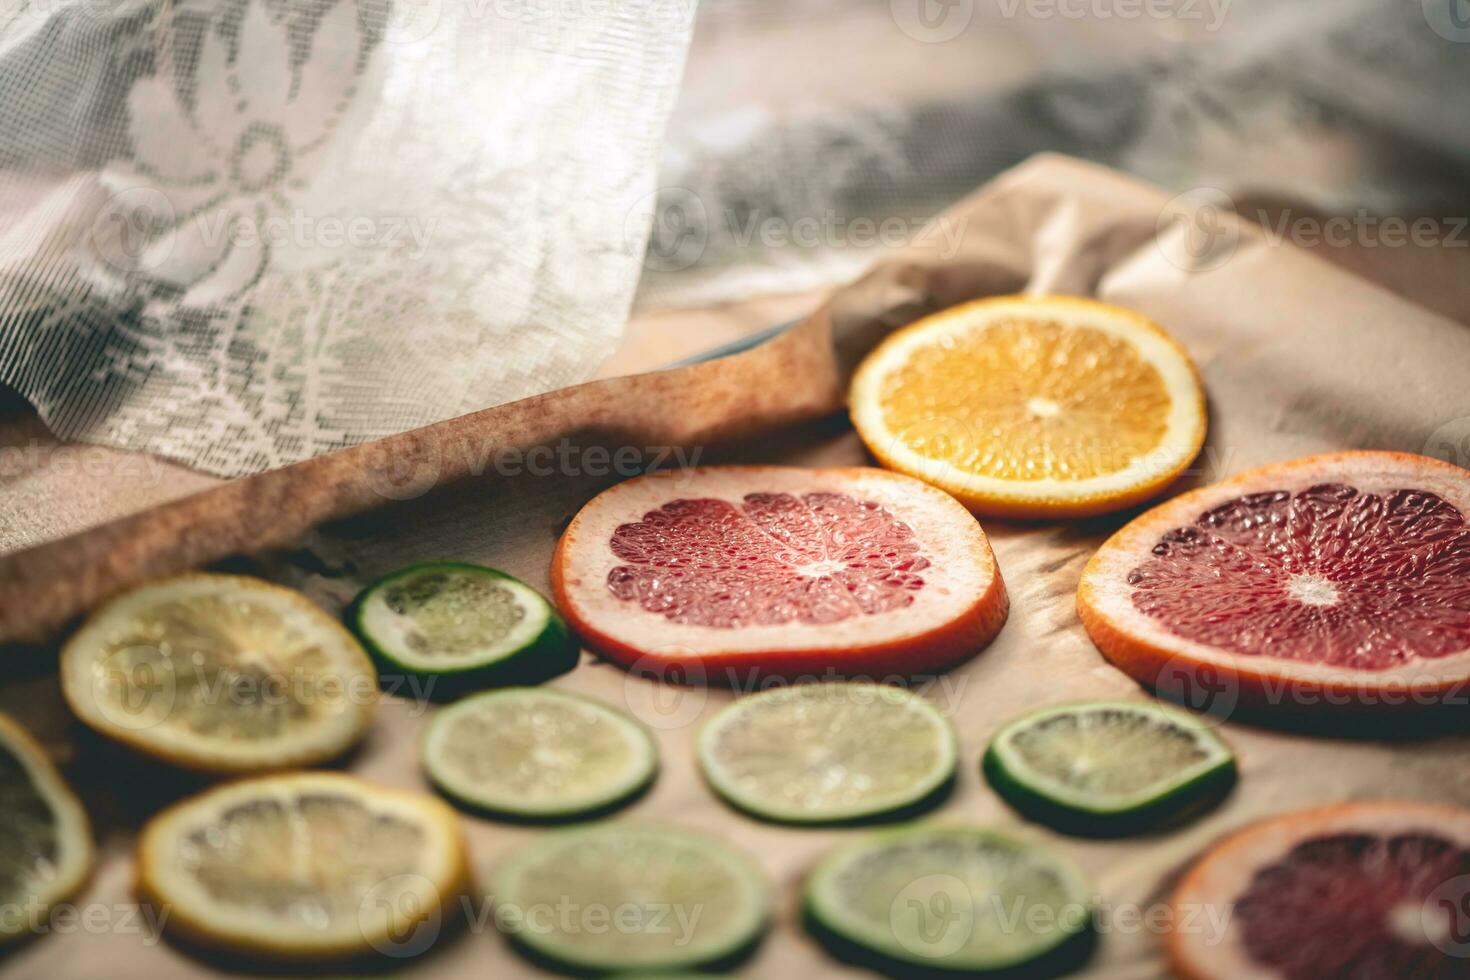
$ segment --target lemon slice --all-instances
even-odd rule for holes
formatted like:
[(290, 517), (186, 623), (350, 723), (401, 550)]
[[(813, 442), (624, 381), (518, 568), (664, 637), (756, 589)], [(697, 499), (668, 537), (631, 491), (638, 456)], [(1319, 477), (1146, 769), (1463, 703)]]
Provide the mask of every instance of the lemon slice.
[(561, 819), (602, 810), (625, 800), (649, 784), (657, 771), (658, 753), (652, 737), (634, 718), (592, 699), (544, 688), (510, 688), (468, 697), (438, 712), (425, 730), (422, 760), (431, 779), (444, 793), (473, 808), (526, 819)]
[(74, 894), (90, 871), (93, 855), (89, 824), (82, 807), (42, 749), (18, 724), (0, 715), (0, 912), (0, 944), (18, 937), (46, 924), (50, 907)]
[(377, 677), (369, 658), (348, 631), (303, 595), (253, 578), (211, 574), (192, 574), (150, 583), (115, 598), (95, 612), (68, 642), (61, 654), (61, 676), (65, 698), (82, 721), (102, 733), (173, 764), (206, 771), (233, 773), (300, 766), (339, 756), (366, 732), (377, 696)]
[(920, 695), (892, 686), (873, 683), (822, 683), (778, 688), (738, 700), (714, 717), (699, 735), (698, 754), (704, 774), (719, 794), (741, 809), (772, 820), (799, 823), (843, 822), (901, 810), (929, 798), (953, 776), (958, 748), (953, 729), (940, 713)]
[(604, 973), (669, 972), (724, 962), (754, 945), (770, 915), (768, 887), (748, 859), (713, 838), (665, 827), (615, 823), (603, 827), (553, 833), (519, 852), (497, 875), (493, 894), (501, 908), (514, 913), (496, 921), (518, 943), (539, 955), (576, 970)]
[(886, 467), (921, 478), (951, 493), (977, 513), (1018, 518), (1076, 517), (1116, 510), (1152, 497), (1176, 478), (1199, 453), (1206, 431), (1205, 401), (1196, 369), (1186, 351), (1157, 325), (1131, 310), (1070, 297), (1001, 297), (956, 306), (912, 324), (883, 341), (857, 369), (850, 391), (851, 420), (864, 442)]
[(468, 868), (462, 837), (452, 810), (432, 797), (381, 788), (339, 773), (295, 773), (236, 781), (183, 801), (154, 818), (144, 829), (138, 849), (139, 890), (143, 899), (171, 912), (165, 927), (187, 942), (256, 958), (306, 960), (376, 953), (400, 956), (426, 948), (439, 933), (446, 906), (467, 888)]

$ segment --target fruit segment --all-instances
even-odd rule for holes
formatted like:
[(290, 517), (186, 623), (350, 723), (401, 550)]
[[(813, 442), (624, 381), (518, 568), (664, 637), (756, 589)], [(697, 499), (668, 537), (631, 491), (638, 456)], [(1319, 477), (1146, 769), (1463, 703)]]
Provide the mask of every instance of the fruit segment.
[(992, 639), (1006, 617), (1007, 599), (988, 541), (973, 517), (949, 495), (909, 478), (873, 469), (804, 469), (780, 467), (712, 467), (640, 477), (615, 486), (586, 505), (563, 534), (553, 561), (552, 580), (557, 604), (584, 642), (609, 658), (661, 678), (673, 671), (686, 681), (740, 685), (759, 675), (815, 680), (833, 676), (909, 676), (938, 670), (971, 656)]
[(70, 897), (82, 884), (90, 870), (94, 853), (89, 823), (81, 805), (45, 753), (19, 725), (0, 714), (0, 812), (0, 907), (12, 911), (0, 921), (0, 945), (25, 934), (32, 928), (46, 925), (49, 907)]
[(106, 735), (169, 763), (205, 771), (236, 773), (307, 765), (340, 755), (366, 733), (376, 703), (378, 678), (371, 662), (355, 638), (333, 618), (299, 593), (249, 577), (198, 573), (148, 583), (111, 600), (96, 611), (68, 642), (61, 653), (61, 679), (66, 700), (82, 721)]
[(1096, 702), (1059, 705), (1041, 709), (1006, 726), (990, 743), (982, 766), (994, 789), (1025, 814), (1073, 833), (1101, 836), (1130, 833), (1167, 820), (1229, 788), (1235, 777), (1234, 755), (1219, 738), (1192, 716), (1153, 704), (1138, 702)]
[(707, 779), (721, 795), (738, 807), (772, 820), (805, 823), (848, 821), (891, 812), (920, 802), (938, 791), (953, 775), (958, 743), (949, 722), (920, 695), (895, 687), (862, 683), (798, 684), (739, 699), (712, 719), (701, 732), (698, 745), (700, 763)]
[(468, 868), (460, 832), (449, 807), (430, 797), (384, 789), (338, 773), (299, 773), (237, 781), (188, 799), (156, 816), (145, 828), (139, 846), (139, 889), (146, 900), (172, 911), (165, 927), (190, 944), (223, 949), (257, 958), (304, 960), (376, 954), (399, 957), (423, 951), (436, 936), (444, 909), (466, 887)]
[(1250, 827), (1217, 845), (1186, 875), (1173, 897), (1169, 951), (1177, 973), (1191, 980), (1232, 980), (1243, 975), (1275, 980), (1324, 980), (1339, 977), (1385, 980), (1464, 977), (1470, 943), (1465, 927), (1470, 889), (1470, 810), (1417, 803), (1376, 802), (1325, 807), (1286, 814)]
[[(496, 876), (494, 890), (498, 905), (517, 910), (518, 916), (498, 921), (516, 943), (572, 969), (625, 973), (693, 969), (737, 956), (754, 945), (770, 915), (768, 887), (748, 859), (712, 838), (668, 827), (612, 824), (592, 829), (560, 832), (545, 836), (513, 857)], [(594, 912), (606, 926), (583, 927)]]
[(431, 779), (445, 793), (471, 807), (528, 819), (566, 818), (615, 805), (647, 785), (657, 771), (658, 753), (652, 738), (635, 719), (600, 702), (546, 688), (513, 688), (471, 696), (439, 711), (426, 728), (423, 744), (424, 765)]
[(1080, 298), (1014, 296), (977, 301), (944, 310), (895, 333), (873, 350), (855, 374), (849, 398), (854, 426), (873, 454), (886, 466), (922, 478), (954, 494), (977, 513), (1026, 518), (1081, 516), (1118, 509), (1158, 493), (1188, 465), (1202, 445), (1206, 424), (1203, 394), (1190, 356), (1158, 326), (1132, 311)]
[(1463, 517), (1470, 508), (1470, 472), (1437, 460), (1396, 453), (1354, 452), (1313, 457), (1262, 468), (1172, 500), (1134, 520), (1105, 544), (1084, 570), (1078, 593), (1079, 615), (1103, 654), (1140, 681), (1216, 712), (1243, 706), (1296, 714), (1421, 709), (1453, 702), (1470, 687), (1470, 530)]
[(576, 666), (577, 651), (563, 620), (543, 597), (524, 583), (497, 570), (468, 563), (438, 561), (413, 565), (390, 574), (364, 589), (353, 605), (352, 620), (356, 631), (386, 673), (411, 675), (424, 679), (423, 688), (430, 697), (444, 699), (487, 686), (539, 682)]
[(829, 856), (813, 872), (804, 890), (808, 916), (819, 937), (847, 957), (862, 961), (888, 975), (905, 976), (916, 970), (978, 972), (1071, 965), (1083, 954), (1092, 919), (1088, 885), (1070, 865), (1036, 846), (979, 828), (933, 827), (875, 834)]

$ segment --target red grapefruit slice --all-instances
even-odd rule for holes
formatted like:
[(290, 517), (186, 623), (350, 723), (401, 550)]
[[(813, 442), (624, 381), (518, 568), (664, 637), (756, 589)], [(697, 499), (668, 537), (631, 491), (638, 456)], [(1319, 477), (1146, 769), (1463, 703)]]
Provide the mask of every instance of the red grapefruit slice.
[(1429, 458), (1386, 452), (1352, 452), (1311, 457), (1255, 470), (1173, 500), (1137, 518), (1107, 541), (1085, 568), (1078, 591), (1078, 610), (1088, 634), (1108, 658), (1140, 682), (1198, 703), (1209, 699), (1301, 713), (1324, 708), (1353, 711), (1463, 704), (1470, 693), (1470, 565), (1470, 471)]
[(1332, 977), (1359, 980), (1451, 980), (1470, 972), (1470, 810), (1428, 804), (1383, 802), (1337, 805), (1287, 814), (1259, 823), (1218, 844), (1184, 877), (1173, 897), (1167, 948), (1176, 973), (1190, 980), (1327, 980)]
[(1006, 593), (987, 538), (972, 516), (949, 495), (912, 478), (870, 468), (820, 469), (751, 466), (703, 468), (643, 476), (617, 485), (588, 502), (563, 534), (552, 564), (555, 602), (588, 645), (617, 662), (653, 671), (676, 669), (674, 678), (710, 683), (735, 682), (742, 672), (768, 676), (924, 674), (973, 655), (996, 635), (1007, 614)]

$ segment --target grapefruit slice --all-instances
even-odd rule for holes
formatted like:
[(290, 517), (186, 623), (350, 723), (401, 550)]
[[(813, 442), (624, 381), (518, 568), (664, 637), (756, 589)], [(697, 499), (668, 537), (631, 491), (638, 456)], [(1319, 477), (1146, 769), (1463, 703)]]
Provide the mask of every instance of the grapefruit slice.
[(925, 674), (969, 657), (992, 639), (1006, 619), (1007, 597), (988, 539), (970, 514), (950, 496), (917, 480), (871, 468), (821, 469), (752, 466), (702, 468), (637, 477), (605, 491), (585, 506), (562, 535), (553, 561), (552, 582), (557, 605), (588, 645), (614, 661), (676, 679), (710, 683), (740, 682), (742, 670), (765, 676)]
[(1020, 518), (1078, 517), (1119, 509), (1154, 496), (1177, 477), (1198, 453), (1206, 431), (1205, 400), (1195, 367), (1185, 349), (1157, 325), (1131, 310), (1076, 297), (1009, 295), (948, 308), (893, 334), (871, 352), (855, 373), (849, 399), (853, 424), (873, 454), (887, 467), (920, 477), (950, 492), (977, 513)]
[(1470, 471), (1430, 458), (1386, 452), (1352, 452), (1311, 457), (1255, 470), (1165, 503), (1133, 521), (1107, 541), (1085, 568), (1078, 591), (1079, 615), (1089, 635), (1108, 658), (1139, 681), (1207, 709), (1264, 708), (1300, 713), (1328, 708), (1355, 712), (1464, 703), (1470, 671), (1470, 526)]
[(1184, 877), (1173, 897), (1167, 948), (1176, 972), (1190, 980), (1232, 980), (1249, 977), (1271, 980), (1446, 978), (1466, 976), (1470, 953), (1470, 810), (1428, 804), (1384, 802), (1329, 806), (1279, 816), (1246, 829), (1216, 846)]

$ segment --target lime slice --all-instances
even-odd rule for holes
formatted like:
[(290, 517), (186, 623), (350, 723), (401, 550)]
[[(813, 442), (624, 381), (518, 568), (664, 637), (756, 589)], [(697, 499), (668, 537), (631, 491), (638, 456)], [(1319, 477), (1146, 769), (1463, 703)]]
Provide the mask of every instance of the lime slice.
[(564, 818), (609, 808), (645, 787), (657, 773), (658, 755), (654, 740), (636, 720), (597, 701), (545, 688), (512, 688), (474, 695), (439, 711), (426, 729), (423, 746), (424, 763), (431, 780), (449, 796), (478, 809), (525, 818)]
[(1123, 833), (1160, 823), (1229, 788), (1236, 776), (1233, 752), (1211, 731), (1188, 714), (1155, 704), (1142, 702), (1099, 702), (1051, 706), (1010, 723), (992, 740), (982, 766), (994, 789), (1026, 815), (1061, 828), (1094, 835)]
[(400, 569), (369, 586), (357, 597), (352, 614), (354, 627), (385, 673), (400, 672), (431, 680), (430, 696), (447, 697), (471, 689), (511, 683), (534, 683), (570, 669), (577, 663), (577, 648), (564, 621), (543, 597), (523, 582), (491, 568), (458, 562), (427, 562)]
[(0, 917), (0, 944), (47, 925), (49, 907), (70, 897), (79, 888), (91, 868), (93, 849), (88, 821), (82, 807), (42, 749), (18, 724), (0, 715), (0, 908), (11, 913)]
[(378, 694), (377, 672), (357, 641), (341, 624), (299, 593), (256, 579), (234, 575), (190, 574), (146, 584), (106, 602), (70, 639), (61, 653), (61, 678), (66, 699), (81, 720), (104, 734), (171, 763), (200, 770), (233, 773), (303, 766), (338, 756), (362, 737), (371, 721)]
[(701, 766), (711, 785), (731, 803), (756, 815), (777, 821), (808, 823), (849, 821), (909, 808), (931, 796), (953, 776), (958, 748), (952, 727), (926, 699), (901, 688), (881, 684), (837, 682), (782, 687), (738, 700), (716, 715), (702, 731), (697, 745)]
[(348, 957), (375, 952), (398, 957), (422, 951), (438, 936), (446, 908), (468, 885), (468, 863), (454, 812), (433, 797), (381, 788), (338, 773), (298, 773), (233, 782), (183, 801), (155, 817), (145, 828), (139, 843), (139, 888), (145, 900), (172, 911), (164, 927), (186, 942), (226, 950), (254, 958), (297, 960)]
[(670, 828), (616, 823), (595, 828), (551, 833), (517, 855), (497, 875), (494, 893), (501, 908), (516, 911), (496, 919), (515, 941), (534, 953), (574, 969), (608, 972), (662, 971), (689, 969), (734, 958), (756, 942), (769, 916), (768, 887), (750, 861), (712, 838)]
[(951, 827), (907, 829), (873, 835), (826, 858), (812, 874), (804, 890), (808, 919), (818, 936), (846, 957), (874, 961), (873, 965), (890, 974), (907, 975), (914, 970), (979, 972), (1066, 962), (1085, 953), (1090, 932), (1091, 908), (1088, 885), (1070, 865), (1035, 846), (978, 828)]

